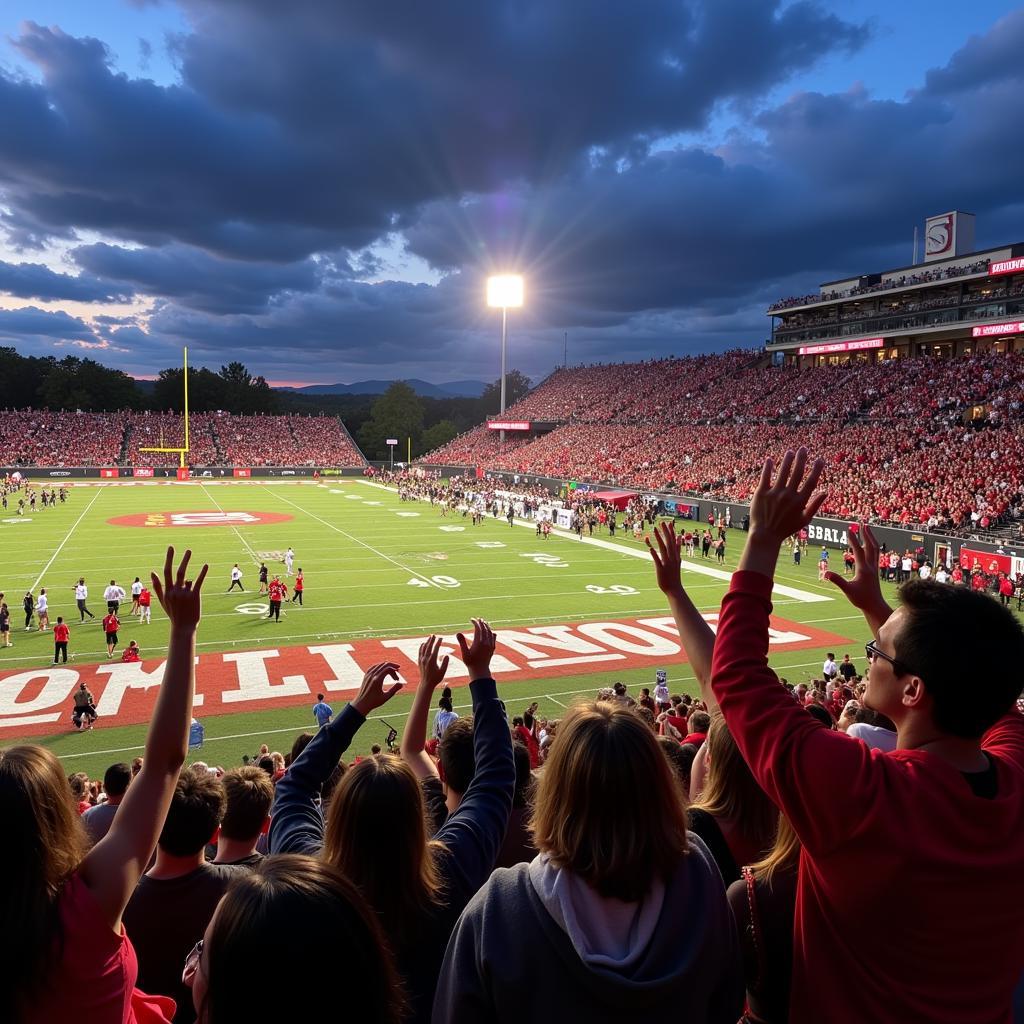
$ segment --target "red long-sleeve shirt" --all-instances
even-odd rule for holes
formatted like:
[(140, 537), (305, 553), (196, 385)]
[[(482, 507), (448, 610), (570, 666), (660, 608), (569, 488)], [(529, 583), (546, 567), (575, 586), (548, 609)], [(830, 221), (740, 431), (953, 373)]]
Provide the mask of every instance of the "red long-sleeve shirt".
[[(1010, 1021), (1010, 1000), (1024, 961), (1024, 715), (1005, 716), (984, 736), (983, 748), (996, 764), (998, 792), (994, 800), (976, 796), (961, 773), (940, 758), (921, 750), (878, 751), (821, 725), (794, 702), (767, 664), (771, 579), (756, 572), (736, 572), (722, 606), (712, 665), (712, 686), (735, 740), (761, 786), (787, 815), (803, 843), (798, 882), (790, 1020), (796, 1024), (927, 1021), (933, 1024)], [(985, 680), (965, 680), (965, 700)]]

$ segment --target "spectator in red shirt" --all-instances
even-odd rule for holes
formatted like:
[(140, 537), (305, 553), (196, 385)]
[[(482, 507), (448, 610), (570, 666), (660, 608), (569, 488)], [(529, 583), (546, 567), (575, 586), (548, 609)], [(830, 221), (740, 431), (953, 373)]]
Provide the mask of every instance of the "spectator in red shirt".
[(690, 732), (683, 739), (683, 744), (691, 744), (698, 748), (705, 742), (711, 723), (711, 717), (707, 712), (695, 711), (689, 716), (688, 725)]
[[(824, 464), (818, 459), (806, 477), (807, 451), (787, 452), (776, 473), (771, 459), (765, 464), (752, 503), (749, 539), (721, 610), (712, 663), (712, 686), (741, 753), (765, 792), (788, 817), (803, 845), (799, 870), (791, 1012), (793, 1022), (1008, 1021), (1024, 938), (1024, 720), (1015, 708), (1020, 679), (1005, 667), (1024, 662), (1024, 632), (1015, 617), (987, 596), (922, 580), (909, 581), (901, 590), (902, 607), (893, 612), (882, 598), (876, 575), (877, 546), (869, 529), (851, 535), (858, 571), (852, 581), (828, 574), (866, 618), (876, 638), (869, 646), (872, 663), (864, 701), (897, 725), (897, 750), (886, 754), (822, 727), (792, 703), (767, 663), (770, 596), (780, 547), (785, 538), (809, 522), (825, 497), (815, 489)], [(865, 910), (884, 907), (884, 926)], [(836, 797), (835, 779), (843, 779), (842, 799)], [(983, 636), (984, 645), (965, 642)]]
[(141, 661), (141, 653), (136, 640), (132, 640), (127, 648), (123, 651), (121, 659), (122, 663), (132, 663)]

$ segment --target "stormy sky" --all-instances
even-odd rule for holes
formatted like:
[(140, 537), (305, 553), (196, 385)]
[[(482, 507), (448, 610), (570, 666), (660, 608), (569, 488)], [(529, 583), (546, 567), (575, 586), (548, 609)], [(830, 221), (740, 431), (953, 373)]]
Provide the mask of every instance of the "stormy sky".
[(1024, 240), (1024, 141), (1018, 127), (1024, 76), (1024, 6), (1008, 3), (738, 0), (393, 0), (21, 0), (0, 6), (0, 342), (27, 354), (84, 354), (143, 376), (177, 362), (186, 343), (193, 363), (214, 366), (238, 358), (273, 381), (320, 382), (368, 378), (493, 379), (498, 371), (498, 315), (483, 304), (486, 275), (513, 270), (526, 276), (526, 307), (510, 316), (511, 364), (539, 377), (560, 361), (567, 331), (570, 361), (611, 361), (757, 345), (768, 334), (767, 304), (831, 278), (908, 263), (915, 224), (954, 207), (976, 213), (978, 246)]

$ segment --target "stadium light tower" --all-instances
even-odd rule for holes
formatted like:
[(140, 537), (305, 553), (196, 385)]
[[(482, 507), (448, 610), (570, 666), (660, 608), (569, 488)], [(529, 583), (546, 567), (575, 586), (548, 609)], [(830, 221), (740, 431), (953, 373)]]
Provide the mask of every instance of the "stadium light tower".
[[(492, 308), (500, 308), (502, 313), (500, 397), (500, 416), (504, 416), (506, 405), (506, 366), (507, 344), (507, 312), (509, 308), (520, 308), (523, 304), (523, 277), (519, 275), (506, 274), (488, 277), (487, 282), (487, 305)], [(500, 442), (504, 443), (505, 433), (503, 429), (500, 433)]]

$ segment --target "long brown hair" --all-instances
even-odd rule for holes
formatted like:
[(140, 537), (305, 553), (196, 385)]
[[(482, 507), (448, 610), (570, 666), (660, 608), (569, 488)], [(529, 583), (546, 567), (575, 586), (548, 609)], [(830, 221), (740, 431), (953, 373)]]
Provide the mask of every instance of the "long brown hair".
[(0, 888), (0, 957), (8, 982), (0, 988), (0, 1020), (19, 1020), (32, 995), (42, 987), (59, 957), (61, 939), (58, 900), (62, 887), (78, 867), (88, 850), (88, 839), (74, 802), (69, 783), (56, 756), (44, 747), (25, 745), (0, 751), (0, 820), (4, 825), (4, 837), (0, 845), (0, 876), (5, 882)]
[(579, 876), (602, 895), (636, 902), (648, 890), (651, 873), (668, 879), (687, 850), (687, 825), (683, 801), (674, 798), (679, 786), (651, 728), (628, 707), (603, 701), (575, 705), (562, 720), (538, 785), (531, 828), (537, 848), (550, 856), (552, 863)]
[(757, 850), (766, 851), (772, 846), (777, 829), (778, 810), (759, 786), (739, 750), (723, 717), (718, 713), (712, 720), (706, 739), (709, 762), (703, 789), (692, 807), (701, 809), (710, 815), (733, 823), (747, 841)]
[(774, 844), (765, 857), (749, 866), (756, 879), (771, 885), (775, 875), (780, 872), (797, 872), (802, 845), (788, 818), (780, 813), (778, 817), (778, 828)]
[[(242, 874), (232, 884), (215, 912), (203, 953), (206, 993), (200, 1009), (200, 1020), (206, 1024), (263, 1019), (272, 1021), (307, 1020), (338, 1015), (338, 993), (332, 984), (310, 984), (309, 968), (319, 960), (343, 968), (355, 983), (346, 988), (344, 1015), (368, 1024), (398, 1024), (406, 1009), (403, 991), (379, 923), (355, 885), (332, 866), (316, 858), (299, 855), (278, 855), (264, 859), (253, 871)], [(253, 982), (266, 961), (267, 943), (283, 937), (274, 947), (272, 976)]]
[(423, 913), (441, 902), (443, 887), (435, 856), (441, 844), (428, 841), (424, 800), (419, 782), (406, 763), (388, 754), (368, 757), (346, 772), (332, 797), (322, 857), (356, 883), (377, 913), (386, 933), (398, 949), (414, 934)]

